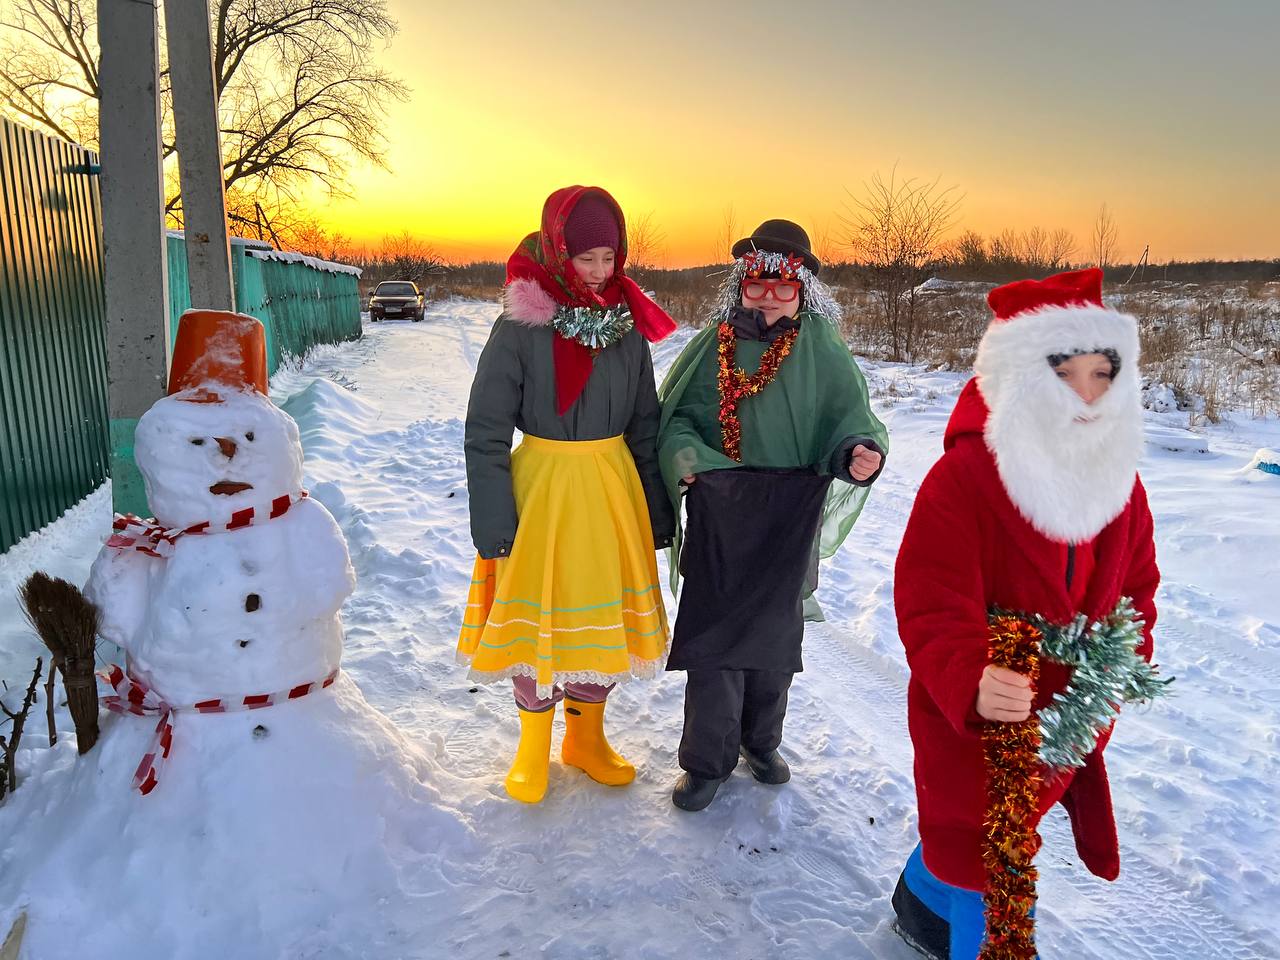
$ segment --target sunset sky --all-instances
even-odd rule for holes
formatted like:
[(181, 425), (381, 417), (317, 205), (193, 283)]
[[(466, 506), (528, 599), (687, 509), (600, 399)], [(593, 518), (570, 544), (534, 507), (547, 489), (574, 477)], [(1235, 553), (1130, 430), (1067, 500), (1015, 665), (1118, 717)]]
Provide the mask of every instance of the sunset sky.
[(650, 212), (666, 238), (663, 260), (671, 267), (712, 261), (729, 204), (745, 234), (761, 219), (782, 216), (836, 236), (847, 197), (876, 172), (941, 179), (964, 195), (958, 229), (1070, 228), (1084, 249), (1099, 207), (1105, 201), (1118, 221), (1120, 257), (1134, 259), (1149, 242), (1152, 259), (1280, 257), (1280, 4), (1270, 0), (1047, 3), (1036, 0), (761, 2), (451, 2), (389, 1), (401, 28), (386, 61), (413, 89), (408, 102), (391, 107), (388, 170), (354, 167), (356, 200), (331, 202), (322, 215), (332, 227), (362, 241), (409, 229), (454, 260), (504, 259), (521, 235), (535, 228), (544, 196), (569, 182), (611, 189), (631, 218)]

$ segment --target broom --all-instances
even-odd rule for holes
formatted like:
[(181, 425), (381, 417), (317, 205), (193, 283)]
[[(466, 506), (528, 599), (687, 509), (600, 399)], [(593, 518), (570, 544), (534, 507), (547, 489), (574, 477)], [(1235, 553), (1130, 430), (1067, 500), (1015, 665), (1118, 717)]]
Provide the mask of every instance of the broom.
[[(79, 754), (84, 754), (93, 747), (99, 736), (98, 713), (98, 696), (95, 675), (95, 645), (98, 622), (97, 610), (75, 585), (38, 571), (26, 580), (18, 592), (28, 620), (52, 654), (48, 693), (52, 693), (52, 681), (57, 669), (61, 669), (69, 710), (77, 732)], [(50, 697), (49, 709), (51, 718), (53, 701)]]

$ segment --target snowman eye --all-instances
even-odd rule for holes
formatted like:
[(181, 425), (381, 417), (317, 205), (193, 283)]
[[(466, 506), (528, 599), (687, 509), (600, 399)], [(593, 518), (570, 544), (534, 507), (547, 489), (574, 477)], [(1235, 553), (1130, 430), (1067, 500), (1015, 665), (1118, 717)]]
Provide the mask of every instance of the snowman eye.
[(199, 446), (204, 444), (204, 438), (193, 438), (190, 440), (190, 444)]
[(250, 442), (254, 441), (255, 437), (254, 436), (254, 432), (250, 431), (245, 434), (245, 439)]

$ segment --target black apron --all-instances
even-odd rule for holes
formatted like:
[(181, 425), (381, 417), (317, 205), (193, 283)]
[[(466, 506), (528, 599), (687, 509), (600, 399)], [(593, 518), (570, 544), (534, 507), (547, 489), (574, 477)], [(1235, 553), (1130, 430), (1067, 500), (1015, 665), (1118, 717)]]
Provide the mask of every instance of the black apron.
[(667, 670), (759, 670), (800, 672), (803, 629), (802, 599), (807, 590), (827, 490), (833, 478), (807, 469), (734, 468), (700, 473), (685, 496), (687, 519), (680, 568), (684, 581)]

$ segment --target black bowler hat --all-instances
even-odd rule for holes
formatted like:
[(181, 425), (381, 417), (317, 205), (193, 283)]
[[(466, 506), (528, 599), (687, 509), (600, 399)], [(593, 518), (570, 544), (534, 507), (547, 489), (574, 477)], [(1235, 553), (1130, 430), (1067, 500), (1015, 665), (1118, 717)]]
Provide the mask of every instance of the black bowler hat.
[(762, 223), (751, 236), (740, 240), (733, 245), (731, 252), (733, 257), (737, 258), (754, 250), (788, 254), (796, 254), (801, 256), (806, 267), (817, 276), (823, 264), (811, 251), (809, 238), (805, 230), (795, 223), (784, 219), (771, 219)]

